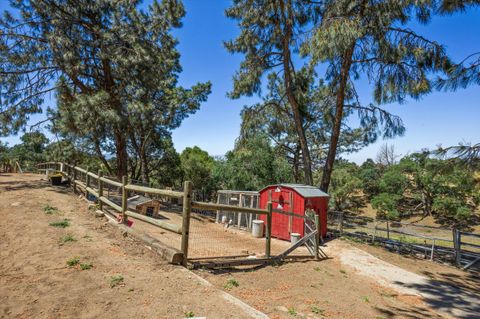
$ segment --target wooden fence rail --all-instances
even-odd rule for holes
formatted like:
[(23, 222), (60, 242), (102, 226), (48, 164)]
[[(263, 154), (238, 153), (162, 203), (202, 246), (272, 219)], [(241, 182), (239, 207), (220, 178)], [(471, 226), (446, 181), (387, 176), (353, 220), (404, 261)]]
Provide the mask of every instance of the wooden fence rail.
[[(88, 200), (90, 194), (96, 197), (100, 210), (105, 212), (105, 205), (109, 207), (120, 214), (122, 221), (126, 223), (128, 216), (137, 219), (158, 227), (181, 235), (181, 245), (180, 250), (183, 255), (182, 264), (186, 265), (188, 258), (189, 237), (191, 213), (192, 209), (223, 211), (231, 211), (251, 214), (266, 215), (267, 217), (265, 236), (266, 240), (265, 249), (265, 255), (267, 259), (271, 259), (271, 246), (272, 204), (268, 202), (268, 206), (267, 210), (211, 203), (192, 201), (192, 182), (186, 181), (183, 186), (183, 191), (176, 191), (147, 187), (128, 183), (127, 177), (123, 177), (121, 182), (105, 177), (101, 171), (96, 174), (87, 169), (67, 163), (49, 162), (47, 163), (41, 163), (37, 165), (37, 170), (53, 170), (61, 173), (69, 179), (70, 184), (75, 192), (80, 188), (84, 193)], [(166, 222), (128, 210), (128, 200), (127, 196), (129, 191), (162, 196), (172, 198), (179, 198), (183, 199), (182, 219), (182, 226)], [(121, 194), (121, 205), (114, 202), (104, 195), (105, 185), (109, 185), (118, 188), (118, 193)], [(85, 182), (78, 179), (79, 174), (85, 175)], [(96, 182), (97, 188), (93, 187), (91, 182)], [(251, 259), (249, 263), (253, 263)], [(304, 216), (297, 216), (304, 218)]]

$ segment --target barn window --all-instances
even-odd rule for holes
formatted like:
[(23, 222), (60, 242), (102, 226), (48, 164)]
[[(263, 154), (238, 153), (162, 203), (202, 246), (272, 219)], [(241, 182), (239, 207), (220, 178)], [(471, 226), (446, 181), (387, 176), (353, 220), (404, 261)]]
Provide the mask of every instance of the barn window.
[(277, 207), (277, 209), (283, 209), (285, 202), (283, 195), (280, 195), (279, 200)]
[(153, 217), (154, 209), (154, 207), (150, 206), (148, 208), (147, 206), (146, 212), (146, 216)]

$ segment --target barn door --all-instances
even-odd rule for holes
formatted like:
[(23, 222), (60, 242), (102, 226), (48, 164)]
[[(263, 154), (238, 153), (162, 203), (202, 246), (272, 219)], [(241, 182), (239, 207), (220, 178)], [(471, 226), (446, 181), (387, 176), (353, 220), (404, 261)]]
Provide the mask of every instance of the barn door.
[[(280, 239), (290, 240), (290, 234), (293, 228), (293, 221), (292, 217), (282, 214), (274, 212), (272, 215), (272, 236)], [(292, 191), (286, 190), (279, 187), (274, 190), (270, 190), (269, 195), (272, 205), (273, 209), (284, 212), (292, 212), (292, 201), (293, 195)]]

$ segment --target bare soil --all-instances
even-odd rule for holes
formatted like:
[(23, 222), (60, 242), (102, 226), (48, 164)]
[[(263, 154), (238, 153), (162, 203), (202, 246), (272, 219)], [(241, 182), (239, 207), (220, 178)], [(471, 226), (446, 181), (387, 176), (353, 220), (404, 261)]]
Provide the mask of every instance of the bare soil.
[[(0, 176), (0, 303), (0, 318), (182, 318), (188, 312), (211, 318), (247, 318), (252, 315), (231, 303), (221, 291), (229, 293), (273, 318), (474, 318), (480, 311), (478, 304), (478, 278), (452, 268), (427, 261), (408, 259), (368, 245), (337, 240), (328, 243), (324, 250), (332, 258), (320, 261), (297, 261), (275, 266), (262, 267), (254, 270), (234, 269), (214, 272), (195, 271), (214, 286), (204, 283), (194, 274), (180, 267), (166, 264), (142, 244), (129, 237), (124, 237), (118, 230), (88, 211), (86, 202), (67, 189), (50, 187), (39, 175), (16, 175)], [(251, 238), (248, 234), (212, 223), (210, 219), (196, 216), (192, 224), (191, 250), (193, 255), (232, 254), (251, 253), (262, 255), (264, 251), (264, 240)], [(180, 236), (136, 220), (132, 226), (178, 248)], [(82, 264), (92, 262), (92, 269), (81, 270), (79, 265), (71, 267), (65, 263), (76, 255)], [(288, 242), (275, 240), (272, 245), (273, 254), (288, 248)], [(64, 228), (51, 227), (48, 223), (68, 218), (71, 226)], [(57, 207), (59, 212), (48, 215), (41, 209), (47, 204)], [(179, 223), (179, 215), (165, 212), (166, 221)], [(120, 274), (125, 279), (112, 289), (111, 278)], [(76, 241), (63, 243), (60, 239), (67, 234), (73, 235)]]
[[(230, 318), (234, 312), (236, 318), (252, 318), (248, 314), (222, 299), (220, 291), (214, 287), (206, 285), (193, 274), (181, 267), (169, 265), (159, 259), (157, 255), (135, 240), (123, 236), (116, 227), (110, 225), (102, 218), (96, 218), (88, 211), (86, 202), (73, 195), (71, 191), (64, 188), (51, 187), (37, 175), (12, 175), (0, 175), (0, 318), (183, 318), (188, 313), (211, 318)], [(68, 266), (66, 261), (78, 256), (80, 263), (92, 263), (92, 269), (81, 270), (80, 265)], [(67, 218), (71, 226), (64, 228), (52, 227), (49, 223)], [(46, 214), (42, 208), (48, 204), (58, 208), (58, 213)], [(115, 287), (111, 287), (113, 276), (122, 276), (123, 280)], [(61, 238), (66, 235), (72, 235), (76, 241), (62, 243)]]

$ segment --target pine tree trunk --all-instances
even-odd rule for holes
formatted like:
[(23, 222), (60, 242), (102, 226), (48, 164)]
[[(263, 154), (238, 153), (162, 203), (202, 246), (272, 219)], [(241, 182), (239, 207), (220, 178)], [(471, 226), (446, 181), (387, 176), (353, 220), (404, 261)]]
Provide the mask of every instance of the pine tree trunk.
[(147, 156), (144, 147), (142, 147), (141, 154), (141, 159), (140, 157), (141, 163), (141, 168), (142, 182), (148, 184), (149, 184), (149, 172)]
[(294, 181), (295, 183), (299, 183), (300, 176), (299, 175), (299, 162), (298, 157), (299, 159), (299, 152), (298, 147), (297, 145), (297, 149), (294, 154), (293, 163), (293, 167)]
[(342, 66), (340, 74), (340, 81), (336, 98), (336, 109), (333, 129), (326, 161), (324, 167), (320, 187), (323, 191), (328, 192), (330, 182), (337, 151), (338, 143), (341, 131), (345, 98), (350, 69), (352, 63), (352, 59), (354, 47), (354, 43), (352, 45), (343, 57)]
[[(294, 87), (294, 80), (292, 77), (293, 70), (291, 66), (291, 61), (290, 42), (293, 30), (290, 21), (294, 20), (291, 2), (288, 2), (288, 18), (284, 16), (286, 27), (285, 25), (283, 44), (283, 62), (285, 90), (289, 104), (291, 105), (294, 117), (295, 128), (297, 132), (302, 154), (304, 174), (304, 183), (308, 185), (313, 185), (313, 180), (310, 153), (304, 127), (303, 126), (303, 117), (300, 111), (300, 107), (295, 96)], [(285, 4), (280, 0), (280, 5), (283, 15), (285, 15)]]
[(117, 130), (116, 130), (114, 135), (115, 135), (116, 156), (117, 172), (117, 178), (120, 182), (121, 181), (123, 176), (127, 176), (128, 174), (128, 168), (127, 163), (128, 165), (127, 143), (126, 139), (124, 135), (121, 131)]

